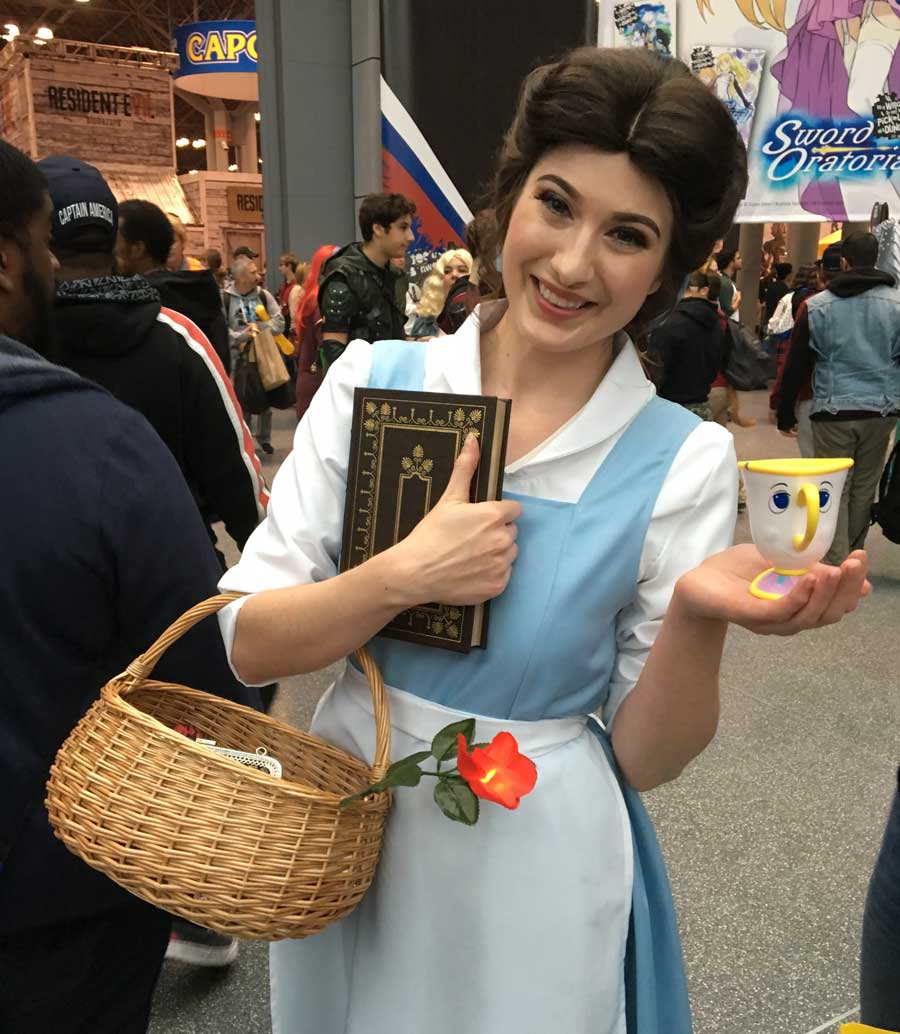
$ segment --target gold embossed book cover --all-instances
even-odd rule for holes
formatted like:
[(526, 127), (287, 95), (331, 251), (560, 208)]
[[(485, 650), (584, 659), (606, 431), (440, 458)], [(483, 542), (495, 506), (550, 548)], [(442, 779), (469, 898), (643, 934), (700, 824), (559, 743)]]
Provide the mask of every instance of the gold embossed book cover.
[[(358, 388), (355, 392), (340, 571), (352, 568), (403, 539), (440, 499), (452, 475), (453, 466), (469, 432), (476, 434), (482, 455), (472, 480), (471, 498), (474, 503), (501, 498), (510, 408), (510, 400), (479, 396)], [(397, 616), (379, 634), (416, 643), (462, 652), (487, 645), (489, 603), (467, 606), (433, 603), (416, 607)]]

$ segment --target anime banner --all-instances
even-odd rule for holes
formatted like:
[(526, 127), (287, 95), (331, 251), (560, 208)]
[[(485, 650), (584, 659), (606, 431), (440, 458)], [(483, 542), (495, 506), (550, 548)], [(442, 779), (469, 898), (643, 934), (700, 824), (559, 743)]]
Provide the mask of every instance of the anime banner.
[(673, 56), (675, 44), (675, 24), (676, 10), (674, 2), (664, 3), (644, 3), (625, 0), (613, 6), (614, 46), (634, 46), (647, 48), (667, 56)]
[(464, 246), (466, 225), (472, 214), (422, 134), (383, 77), (381, 87), (383, 190), (403, 194), (417, 204), (411, 227), (416, 237), (408, 252), (407, 270), (410, 286), (410, 302), (418, 301), (421, 294), (421, 285), (439, 256), (450, 248)]
[[(874, 201), (888, 201), (900, 193), (900, 68), (900, 0), (664, 0), (665, 17), (654, 11), (652, 26), (672, 24), (674, 39), (672, 49), (726, 105), (747, 144), (750, 169), (749, 192), (738, 213), (738, 222), (803, 221), (868, 221)], [(604, 0), (599, 37), (601, 45), (635, 45), (622, 39), (622, 6), (643, 7)], [(659, 51), (657, 43), (640, 38), (638, 44)]]

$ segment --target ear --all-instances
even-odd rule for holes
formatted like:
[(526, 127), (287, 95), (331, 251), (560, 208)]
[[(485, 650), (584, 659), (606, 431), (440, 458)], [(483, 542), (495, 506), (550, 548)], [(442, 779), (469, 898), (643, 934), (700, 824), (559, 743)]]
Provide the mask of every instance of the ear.
[(840, 261), (840, 265), (841, 271), (845, 272), (850, 270), (850, 266), (846, 258), (841, 257)]
[(8, 239), (0, 239), (0, 290), (8, 294), (15, 294), (17, 287), (18, 249)]
[(378, 238), (384, 237), (388, 231), (385, 227), (378, 223), (373, 223), (373, 237)]

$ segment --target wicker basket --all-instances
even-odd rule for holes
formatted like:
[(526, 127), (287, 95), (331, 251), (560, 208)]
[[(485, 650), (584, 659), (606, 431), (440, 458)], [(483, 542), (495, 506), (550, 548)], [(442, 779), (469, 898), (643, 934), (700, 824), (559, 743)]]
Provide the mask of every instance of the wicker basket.
[[(357, 652), (373, 694), (376, 729), (375, 763), (372, 767), (331, 745), (250, 709), (203, 692), (148, 679), (154, 666), (167, 649), (197, 623), (239, 596), (227, 593), (201, 603), (179, 618), (148, 650), (102, 688), (101, 695), (62, 746), (51, 769), (46, 804), (55, 833), (73, 853), (139, 897), (167, 911), (222, 933), (260, 940), (306, 937), (350, 913), (370, 886), (379, 858), (390, 794), (377, 794), (339, 810), (339, 801), (382, 777), (390, 762), (390, 723), (387, 697), (377, 665), (364, 648)], [(224, 757), (174, 731), (176, 723), (190, 724), (222, 746), (250, 752), (261, 746), (284, 766), (281, 780)]]

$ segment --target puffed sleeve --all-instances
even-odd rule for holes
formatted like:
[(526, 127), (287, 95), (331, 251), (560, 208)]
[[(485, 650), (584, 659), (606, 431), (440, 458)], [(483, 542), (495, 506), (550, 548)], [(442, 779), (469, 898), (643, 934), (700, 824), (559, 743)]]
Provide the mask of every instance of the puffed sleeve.
[(704, 422), (690, 434), (676, 456), (657, 499), (642, 552), (638, 590), (634, 601), (619, 613), (617, 621), (617, 657), (602, 718), (608, 726), (621, 703), (637, 682), (660, 628), (678, 579), (711, 555), (732, 545), (737, 509), (738, 467), (731, 434), (716, 423)]
[[(331, 366), (295, 434), (293, 450), (274, 477), (266, 519), (258, 526), (248, 540), (238, 564), (225, 573), (219, 584), (220, 591), (254, 592), (322, 581), (337, 574), (341, 544), (354, 389), (368, 383), (371, 361), (371, 344), (358, 340), (351, 343), (341, 357)], [(246, 598), (229, 605), (219, 615), (221, 631), (230, 661), (237, 614)]]

